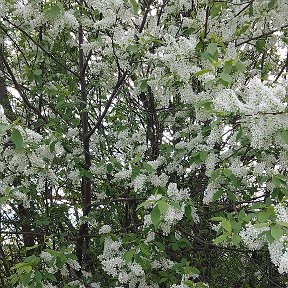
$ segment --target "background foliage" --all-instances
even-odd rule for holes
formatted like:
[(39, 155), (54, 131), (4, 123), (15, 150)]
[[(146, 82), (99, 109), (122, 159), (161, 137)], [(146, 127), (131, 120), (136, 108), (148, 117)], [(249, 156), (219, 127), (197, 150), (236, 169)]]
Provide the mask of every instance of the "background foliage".
[(288, 4), (286, 0), (233, 0), (229, 1), (203, 0), (94, 0), (62, 1), (50, 0), (32, 1), (0, 0), (0, 32), (1, 38), (0, 63), (0, 212), (0, 287), (36, 288), (69, 287), (152, 287), (286, 287), (288, 268), (288, 194), (287, 169), (288, 130), (286, 81), (288, 66), (287, 45), (288, 41), (287, 26)]

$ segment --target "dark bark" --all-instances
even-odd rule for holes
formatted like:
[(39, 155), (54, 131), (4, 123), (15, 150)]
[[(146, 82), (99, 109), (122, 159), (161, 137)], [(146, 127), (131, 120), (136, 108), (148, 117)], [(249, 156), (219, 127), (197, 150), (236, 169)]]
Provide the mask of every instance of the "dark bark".
[[(79, 79), (81, 100), (81, 130), (84, 161), (84, 168), (87, 172), (89, 170), (91, 165), (90, 142), (90, 137), (86, 137), (89, 131), (88, 115), (87, 106), (87, 95), (85, 73), (84, 64), (85, 66), (85, 61), (82, 46), (84, 40), (83, 29), (81, 23), (78, 32), (79, 59), (79, 69), (80, 75)], [(80, 225), (79, 234), (79, 240), (77, 241), (76, 252), (77, 257), (80, 264), (81, 265), (85, 259), (85, 251), (87, 250), (89, 242), (89, 237), (80, 237), (84, 235), (88, 235), (88, 223), (84, 223)], [(89, 213), (91, 205), (91, 179), (84, 175), (82, 178), (81, 186), (82, 200), (82, 210), (83, 216), (87, 216)], [(79, 0), (80, 9), (80, 13), (82, 13), (83, 0)]]

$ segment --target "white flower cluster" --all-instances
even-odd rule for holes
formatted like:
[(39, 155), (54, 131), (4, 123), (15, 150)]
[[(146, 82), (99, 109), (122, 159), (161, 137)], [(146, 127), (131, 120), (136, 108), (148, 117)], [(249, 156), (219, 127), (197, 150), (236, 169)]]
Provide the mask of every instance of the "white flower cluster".
[(133, 187), (136, 192), (139, 192), (143, 190), (145, 186), (145, 181), (146, 183), (147, 176), (143, 174), (141, 174), (137, 176), (131, 184), (132, 188)]
[(28, 4), (24, 5), (24, 4), (18, 1), (16, 1), (14, 14), (18, 17), (23, 20), (29, 20), (35, 16), (37, 12), (40, 13), (38, 12), (40, 11), (36, 11), (35, 7), (32, 6), (34, 5)]
[(111, 226), (109, 225), (103, 225), (99, 230), (99, 234), (106, 234), (111, 232)]
[(162, 222), (160, 226), (164, 234), (168, 235), (170, 233), (171, 227), (181, 220), (183, 218), (184, 214), (184, 205), (182, 205), (182, 206), (180, 209), (169, 206), (169, 207), (165, 214)]
[(53, 257), (49, 252), (43, 251), (42, 251), (40, 255), (40, 258), (45, 262), (50, 262), (53, 258)]
[(73, 280), (75, 281), (71, 281), (67, 284), (69, 285), (67, 286), (80, 288), (85, 288), (85, 285), (83, 284), (78, 280)]
[(276, 216), (277, 221), (284, 222), (288, 223), (288, 208), (283, 204), (279, 204), (275, 206), (274, 207), (274, 208)]
[(122, 267), (124, 265), (124, 261), (122, 257), (124, 253), (120, 251), (122, 247), (122, 243), (119, 241), (114, 241), (109, 237), (105, 238), (103, 253), (98, 257), (101, 262), (104, 271), (106, 271), (106, 272), (114, 277), (118, 275), (119, 271)]
[[(279, 84), (274, 86), (268, 86), (266, 83), (255, 77), (249, 83), (245, 89), (244, 93), (239, 91), (235, 91), (232, 89), (224, 89), (217, 92), (214, 97), (213, 102), (214, 106), (217, 111), (238, 112), (251, 115), (254, 114), (279, 112), (284, 111), (287, 105), (284, 103), (285, 97), (286, 92), (285, 87)], [(242, 102), (239, 99), (237, 94), (241, 95)]]
[(165, 187), (169, 179), (168, 175), (166, 173), (162, 173), (159, 175), (158, 176), (155, 172), (154, 174), (150, 174), (148, 180), (149, 178), (149, 180), (154, 187)]
[(25, 209), (26, 208), (30, 208), (30, 202), (27, 195), (17, 190), (13, 192), (13, 195), (15, 199), (22, 202)]
[(271, 145), (273, 140), (276, 137), (271, 137), (280, 129), (287, 129), (286, 115), (280, 114), (286, 109), (287, 105), (285, 100), (286, 90), (284, 86), (279, 84), (270, 85), (255, 77), (248, 83), (247, 87), (234, 89), (222, 89), (214, 93), (213, 101), (214, 109), (218, 111), (238, 113), (242, 115), (242, 121), (241, 119), (243, 129), (251, 140), (251, 144), (253, 148), (261, 148), (264, 146)]
[(57, 18), (53, 23), (53, 27), (49, 30), (51, 37), (51, 38), (56, 37), (62, 32), (64, 28), (73, 29), (77, 29), (77, 28), (79, 25), (78, 21), (74, 15), (74, 11), (72, 10), (68, 10), (70, 11), (66, 11), (60, 16), (62, 17), (57, 17)]
[(151, 263), (151, 267), (155, 269), (161, 269), (165, 271), (171, 269), (175, 264), (176, 263), (171, 260), (167, 258), (163, 257), (162, 257), (158, 260), (153, 260)]
[(244, 243), (249, 249), (254, 250), (259, 250), (266, 242), (266, 236), (264, 235), (260, 236), (260, 234), (266, 231), (268, 231), (271, 229), (267, 226), (261, 227), (257, 227), (250, 222), (246, 225), (246, 227), (242, 229), (239, 233), (239, 235)]
[(184, 201), (189, 199), (189, 194), (188, 189), (182, 189), (178, 190), (177, 185), (176, 183), (169, 183), (167, 193), (168, 197), (171, 198), (171, 199), (179, 202)]
[(284, 87), (278, 84), (273, 87), (270, 87), (263, 82), (257, 78), (253, 78), (249, 83), (243, 96), (243, 101), (244, 99), (245, 104), (242, 109), (243, 112), (249, 114), (256, 114), (260, 112), (264, 113), (279, 112), (284, 111), (287, 105), (283, 102), (285, 98), (286, 91)]
[(270, 256), (272, 263), (278, 267), (278, 271), (282, 274), (284, 273), (288, 273), (288, 251), (287, 236), (283, 236), (278, 240), (273, 242), (268, 245)]
[(67, 264), (73, 269), (77, 271), (79, 271), (81, 267), (77, 260), (76, 260), (69, 258), (67, 260)]
[(42, 287), (45, 288), (58, 288), (50, 283), (45, 283), (47, 284), (42, 283)]
[(209, 183), (206, 188), (204, 192), (203, 203), (204, 204), (206, 204), (210, 203), (213, 199), (214, 194), (217, 192), (216, 189), (215, 185), (213, 183)]
[[(134, 261), (127, 263), (124, 260), (124, 254), (126, 251), (122, 246), (121, 241), (114, 241), (109, 237), (105, 239), (103, 253), (98, 257), (101, 262), (103, 270), (108, 274), (118, 279), (118, 284), (129, 284), (129, 287), (133, 288), (140, 287), (144, 288), (149, 287), (159, 287), (157, 286), (150, 286), (146, 283), (144, 270), (139, 264)], [(119, 287), (124, 287), (122, 286), (116, 286)]]
[(216, 111), (231, 112), (238, 112), (239, 110), (239, 106), (240, 108), (242, 104), (240, 101), (237, 97), (235, 91), (231, 89), (224, 89), (221, 91), (217, 91), (219, 92), (215, 94), (215, 97), (213, 101), (214, 108)]

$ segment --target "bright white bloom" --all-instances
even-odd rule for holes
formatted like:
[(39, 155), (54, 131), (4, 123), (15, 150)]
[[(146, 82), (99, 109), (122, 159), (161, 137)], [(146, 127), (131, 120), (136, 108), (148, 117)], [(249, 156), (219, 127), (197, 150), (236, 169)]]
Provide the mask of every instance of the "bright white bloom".
[(111, 226), (109, 225), (103, 225), (99, 230), (99, 234), (106, 234), (111, 232)]
[(53, 257), (52, 256), (49, 252), (43, 251), (42, 251), (40, 255), (40, 257), (44, 262), (48, 262), (52, 260)]
[(281, 274), (286, 273), (288, 273), (288, 250), (286, 250), (284, 254), (281, 257), (279, 263), (279, 269), (278, 269)]
[(288, 251), (287, 238), (284, 234), (280, 239), (275, 241), (271, 243), (269, 243), (268, 247), (270, 255), (271, 260), (274, 265), (278, 267), (278, 269), (279, 273), (283, 274), (284, 273), (288, 273)]
[(283, 204), (279, 204), (274, 207), (274, 208), (277, 219), (277, 221), (285, 222), (288, 223), (288, 209), (286, 206), (285, 208)]
[(79, 271), (81, 267), (80, 265), (76, 260), (72, 259), (69, 258), (67, 261), (67, 262), (71, 268), (77, 271)]
[(145, 240), (145, 243), (148, 243), (154, 240), (155, 238), (155, 232), (151, 231), (150, 230), (147, 234), (147, 236)]
[(137, 176), (131, 184), (133, 187), (135, 191), (142, 191), (144, 189), (145, 185), (146, 177), (147, 179), (146, 175), (142, 174), (141, 174)]
[(163, 221), (160, 226), (164, 234), (168, 235), (170, 232), (171, 226), (175, 224), (181, 220), (183, 218), (184, 214), (184, 206), (180, 209), (175, 208), (171, 206), (170, 205), (164, 217)]
[(129, 267), (133, 273), (137, 276), (145, 275), (144, 274), (144, 272), (141, 266), (135, 262), (134, 262), (130, 264)]
[(266, 236), (264, 235), (260, 236), (261, 233), (267, 231), (268, 231), (271, 229), (267, 226), (261, 227), (257, 227), (254, 225), (250, 223), (248, 223), (245, 228), (244, 228), (240, 231), (239, 236), (240, 236), (247, 247), (252, 250), (258, 250), (265, 244), (266, 240)]
[(178, 190), (177, 185), (176, 183), (170, 183), (168, 186), (167, 194), (169, 198), (170, 198), (176, 201), (183, 201), (189, 199), (189, 196), (188, 189), (182, 189)]
[(19, 201), (22, 201), (24, 208), (30, 208), (30, 203), (27, 195), (17, 190), (18, 191), (14, 191), (13, 194), (14, 198)]
[(207, 204), (213, 200), (213, 197), (216, 192), (215, 185), (214, 187), (213, 183), (209, 183), (204, 192), (203, 203), (203, 204)]
[(78, 280), (74, 280), (76, 281), (72, 281), (68, 283), (68, 286), (73, 287), (81, 288), (85, 288), (85, 286)]
[(124, 265), (124, 261), (123, 261), (122, 257), (118, 256), (117, 257), (113, 257), (107, 260), (103, 260), (101, 261), (102, 267), (103, 270), (114, 277), (116, 277), (119, 271), (122, 267)]

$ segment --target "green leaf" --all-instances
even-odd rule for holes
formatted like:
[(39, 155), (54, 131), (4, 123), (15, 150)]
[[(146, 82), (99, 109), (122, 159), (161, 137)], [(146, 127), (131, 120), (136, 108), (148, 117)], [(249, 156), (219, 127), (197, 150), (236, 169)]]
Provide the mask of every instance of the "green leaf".
[(265, 48), (266, 43), (264, 39), (257, 39), (256, 44), (256, 50), (260, 51), (260, 52), (266, 49)]
[(228, 198), (233, 201), (236, 201), (237, 200), (236, 196), (233, 192), (229, 191), (227, 193)]
[(36, 271), (34, 277), (35, 281), (39, 283), (40, 281), (41, 283), (42, 278), (42, 274), (38, 271)]
[(239, 141), (241, 138), (243, 134), (243, 131), (241, 126), (239, 130), (239, 131), (236, 136), (236, 141)]
[(58, 281), (57, 280), (56, 277), (52, 274), (51, 273), (47, 273), (46, 276), (48, 279), (54, 282)]
[(199, 154), (200, 159), (204, 162), (207, 158), (208, 156), (208, 152), (206, 151), (201, 151)]
[[(238, 29), (236, 34), (238, 35), (236, 36), (239, 36), (244, 33), (248, 30), (249, 26), (248, 24), (244, 24), (241, 28)], [(252, 6), (251, 4), (250, 6)]]
[(235, 66), (238, 72), (243, 73), (245, 71), (246, 67), (246, 65), (240, 62), (238, 62)]
[(215, 239), (213, 241), (214, 244), (218, 244), (223, 242), (225, 239), (226, 241), (226, 239), (228, 235), (227, 234), (223, 234), (219, 236)]
[(46, 12), (46, 14), (48, 17), (49, 18), (52, 20), (56, 20), (61, 14), (62, 13), (62, 9), (61, 9), (60, 5), (56, 4), (57, 5), (53, 5), (50, 9), (50, 10)]
[(24, 266), (28, 265), (29, 264), (25, 262), (19, 262), (21, 263), (17, 263), (12, 267), (10, 268), (12, 269), (18, 269)]
[(201, 76), (211, 71), (209, 70), (211, 69), (204, 69), (202, 70), (201, 70), (197, 72), (196, 71), (193, 75), (197, 77), (197, 76)]
[(233, 221), (232, 226), (234, 233), (239, 233), (242, 227), (241, 222), (234, 222)]
[(258, 214), (257, 219), (258, 217), (258, 221), (263, 222), (265, 222), (269, 219), (271, 214), (268, 212), (262, 211)]
[(211, 7), (210, 13), (212, 17), (213, 18), (214, 18), (219, 15), (222, 9), (222, 6), (220, 2), (219, 4), (216, 2), (214, 2), (212, 8)]
[(136, 255), (135, 256), (135, 262), (138, 264), (142, 266), (143, 262), (143, 261), (142, 257), (138, 254)]
[(272, 182), (275, 187), (278, 188), (284, 186), (286, 186), (285, 176), (281, 175), (274, 175), (272, 178)]
[(274, 241), (274, 237), (272, 237), (271, 233), (271, 229), (270, 231), (267, 231), (266, 234), (266, 238), (269, 243), (275, 242)]
[(288, 144), (288, 130), (283, 130), (281, 133), (281, 136), (282, 140), (286, 143), (284, 144)]
[(231, 224), (227, 219), (223, 219), (222, 222), (221, 226), (228, 232), (231, 233), (232, 232), (232, 228)]
[(31, 280), (31, 273), (32, 267), (30, 266), (28, 267), (31, 267), (31, 270), (23, 274), (21, 281), (25, 288), (26, 287), (27, 287), (29, 283)]
[(270, 0), (268, 4), (268, 8), (271, 9), (273, 8), (277, 0)]
[(8, 124), (0, 123), (0, 136), (6, 133), (6, 132), (9, 128), (10, 126)]
[(233, 61), (229, 60), (230, 61), (226, 61), (224, 66), (223, 69), (223, 73), (228, 74), (230, 74), (232, 70), (232, 67)]
[(135, 0), (129, 0), (130, 3), (132, 7), (132, 10), (134, 14), (138, 14), (138, 2)]
[(32, 250), (40, 246), (40, 244), (35, 244), (35, 245), (28, 247), (26, 247), (26, 249), (27, 251)]
[(166, 251), (165, 250), (165, 246), (160, 242), (155, 242), (156, 246), (158, 247), (160, 252)]
[(113, 165), (110, 163), (108, 163), (106, 167), (108, 175), (109, 174), (111, 174), (113, 170)]
[(190, 205), (186, 206), (185, 205), (185, 210), (184, 215), (190, 220), (192, 220), (192, 209)]
[(11, 278), (10, 282), (13, 286), (14, 288), (14, 283), (15, 285), (18, 280), (18, 278), (17, 274), (14, 274)]
[(132, 169), (131, 179), (132, 181), (135, 180), (136, 177), (140, 174), (141, 170), (138, 166), (134, 166)]
[(155, 170), (151, 165), (145, 162), (143, 164), (143, 168), (148, 172), (153, 173)]
[(220, 74), (220, 77), (223, 81), (228, 83), (228, 84), (232, 82), (233, 80), (231, 76), (230, 75), (223, 72)]
[(276, 240), (278, 240), (283, 236), (283, 232), (282, 228), (278, 225), (277, 224), (275, 225), (271, 228), (271, 233), (272, 237)]
[(239, 245), (241, 241), (241, 237), (238, 235), (234, 234), (232, 237), (232, 241), (237, 247)]
[(209, 43), (208, 47), (207, 48), (207, 52), (212, 56), (218, 51), (217, 46), (217, 44), (215, 43)]
[(164, 214), (166, 213), (169, 207), (169, 204), (164, 201), (165, 200), (161, 200), (157, 202), (157, 205), (161, 213)]
[(226, 218), (222, 217), (212, 217), (211, 220), (214, 221), (222, 221)]
[(213, 201), (214, 201), (218, 200), (223, 194), (225, 192), (221, 189), (220, 189), (216, 191), (217, 192), (213, 194)]
[(151, 212), (151, 219), (152, 223), (156, 229), (157, 229), (160, 223), (160, 218), (161, 214), (159, 209), (157, 205), (156, 205)]
[(288, 222), (278, 221), (276, 223), (281, 226), (288, 228)]
[(22, 148), (23, 146), (23, 139), (19, 131), (15, 128), (14, 129), (13, 127), (12, 132), (11, 138), (13, 142), (14, 143), (17, 150)]
[(229, 178), (232, 174), (232, 171), (229, 169), (225, 168), (224, 170), (223, 168), (223, 174)]
[(124, 258), (126, 262), (127, 263), (131, 262), (136, 251), (135, 249), (132, 249), (128, 251), (124, 254)]
[(143, 92), (147, 90), (148, 86), (148, 79), (145, 79), (140, 82), (140, 87), (139, 87), (141, 92)]
[(194, 282), (190, 280), (185, 280), (184, 283), (186, 286), (191, 287), (195, 287)]
[(139, 50), (139, 49), (138, 45), (130, 45), (127, 47), (127, 51), (133, 53), (131, 54), (136, 54)]
[(190, 272), (189, 275), (191, 273), (195, 275), (199, 275), (200, 273), (199, 269), (193, 266), (194, 267), (188, 267), (190, 268), (189, 271)]
[(155, 203), (157, 201), (155, 200), (147, 200), (137, 206), (136, 210), (140, 210), (139, 209), (146, 206), (151, 203)]
[(19, 267), (18, 273), (20, 273), (21, 274), (24, 270), (27, 274), (28, 273), (32, 271), (32, 266), (26, 263), (26, 265), (20, 268)]
[(144, 244), (145, 243), (143, 243), (139, 245), (141, 251), (144, 255), (149, 256), (150, 255), (149, 246)]

